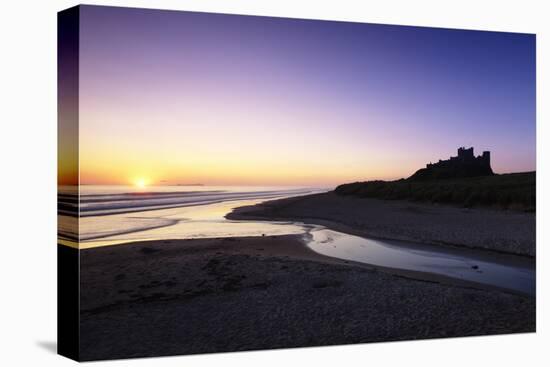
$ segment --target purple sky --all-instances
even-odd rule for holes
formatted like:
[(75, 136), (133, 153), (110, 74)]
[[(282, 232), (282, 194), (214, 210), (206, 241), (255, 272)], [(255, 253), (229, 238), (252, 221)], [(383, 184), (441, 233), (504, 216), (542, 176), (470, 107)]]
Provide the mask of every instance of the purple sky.
[(152, 181), (198, 181), (213, 184), (336, 184), (349, 181), (406, 177), (428, 162), (454, 155), (458, 146), (474, 146), (478, 155), (483, 149), (492, 151), (493, 169), (498, 173), (535, 170), (535, 35), (335, 22), (107, 7), (81, 6), (80, 63), (80, 155), (82, 182), (125, 183), (133, 177), (147, 177)]

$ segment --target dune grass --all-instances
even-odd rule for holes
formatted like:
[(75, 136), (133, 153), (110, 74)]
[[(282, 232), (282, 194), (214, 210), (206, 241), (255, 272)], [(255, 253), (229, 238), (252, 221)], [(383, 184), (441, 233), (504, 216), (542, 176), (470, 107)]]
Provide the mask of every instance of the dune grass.
[(536, 172), (526, 172), (524, 173), (500, 174), (489, 176), (462, 178), (441, 179), (421, 181), (402, 179), (394, 181), (372, 181), (351, 183), (338, 186), (335, 190), (336, 194), (391, 200), (407, 200), (456, 205), (466, 207), (486, 207), (534, 212), (536, 208)]

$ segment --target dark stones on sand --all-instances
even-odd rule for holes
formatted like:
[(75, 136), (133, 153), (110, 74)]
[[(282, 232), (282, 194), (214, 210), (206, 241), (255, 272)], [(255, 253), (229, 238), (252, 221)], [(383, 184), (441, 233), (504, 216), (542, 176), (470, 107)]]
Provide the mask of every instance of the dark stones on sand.
[(269, 282), (260, 282), (252, 285), (251, 288), (263, 289), (264, 290), (270, 287), (271, 283)]
[(321, 280), (313, 283), (312, 286), (314, 288), (319, 289), (331, 287), (339, 287), (343, 284), (342, 283), (341, 281), (331, 280)]
[(140, 250), (141, 253), (146, 254), (150, 254), (155, 253), (161, 251), (160, 249), (156, 249), (148, 247), (142, 247)]

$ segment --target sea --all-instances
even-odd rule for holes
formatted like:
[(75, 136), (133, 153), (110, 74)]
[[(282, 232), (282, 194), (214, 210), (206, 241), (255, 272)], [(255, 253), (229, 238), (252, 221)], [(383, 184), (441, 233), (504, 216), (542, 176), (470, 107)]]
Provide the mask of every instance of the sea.
[(229, 221), (225, 217), (233, 208), (257, 204), (264, 201), (326, 192), (330, 188), (320, 188), (285, 186), (206, 186), (199, 185), (187, 186), (151, 186), (143, 188), (132, 186), (81, 185), (79, 196), (72, 187), (60, 187), (58, 211), (60, 239), (79, 241), (79, 249), (147, 240), (225, 237), (290, 234), (298, 233), (303, 230), (291, 224), (249, 221)]

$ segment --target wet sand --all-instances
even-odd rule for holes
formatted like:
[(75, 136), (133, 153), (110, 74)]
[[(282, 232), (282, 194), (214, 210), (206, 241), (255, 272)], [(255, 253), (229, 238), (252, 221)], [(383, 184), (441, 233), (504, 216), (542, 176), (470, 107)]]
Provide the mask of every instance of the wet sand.
[(536, 234), (536, 226), (535, 213), (477, 208), (470, 209), (444, 205), (435, 205), (395, 200), (385, 200), (344, 196), (330, 192), (326, 193), (265, 202), (257, 205), (239, 208), (227, 215), (227, 219), (282, 220), (292, 220), (321, 225), (342, 232), (366, 237), (395, 240), (402, 240), (426, 244), (457, 246), (488, 250), (532, 257), (536, 254), (535, 242)]
[(406, 274), (391, 274), (359, 264), (322, 256), (306, 247), (299, 235), (286, 236), (154, 241), (80, 250), (81, 318), (81, 359), (86, 360), (297, 347), (413, 339), (528, 332), (535, 332), (535, 298), (495, 290), (476, 289), (463, 285), (441, 283), (430, 277), (420, 280), (407, 279)]

